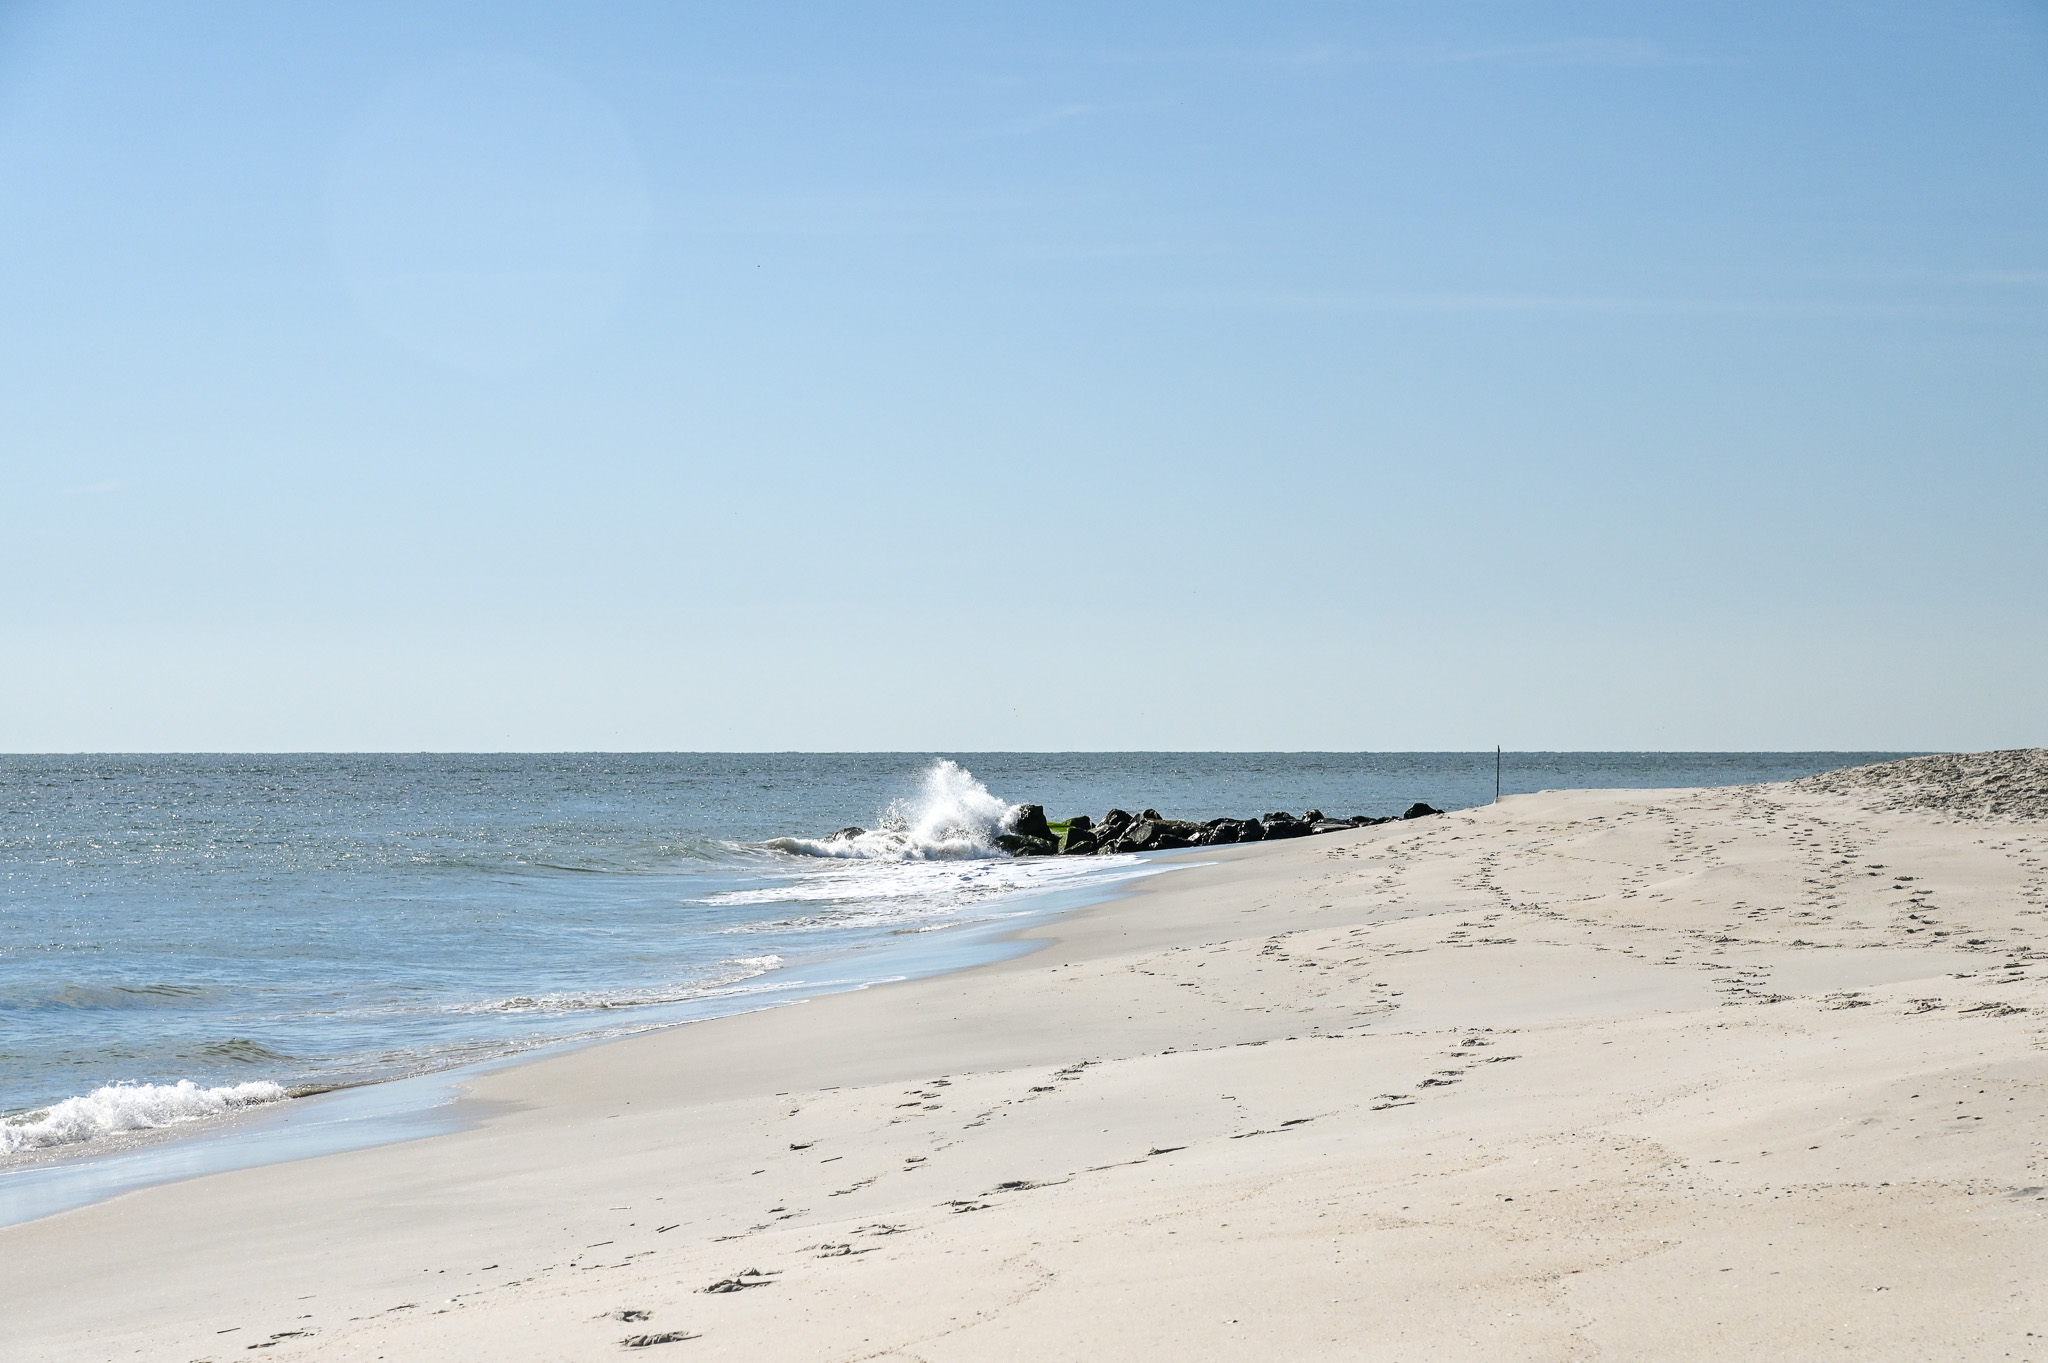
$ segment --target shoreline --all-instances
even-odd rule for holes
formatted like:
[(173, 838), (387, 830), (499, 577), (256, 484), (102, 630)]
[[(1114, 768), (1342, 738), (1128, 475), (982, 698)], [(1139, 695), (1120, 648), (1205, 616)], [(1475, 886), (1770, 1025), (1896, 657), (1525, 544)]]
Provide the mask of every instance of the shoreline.
[[(0, 1171), (151, 1141), (141, 1123), (210, 1116), (311, 1089), (439, 1071), (561, 1039), (613, 1036), (648, 1024), (783, 960), (782, 976), (910, 926), (980, 917), (971, 901), (992, 889), (1096, 878), (1102, 868), (1059, 859), (894, 868), (765, 856), (763, 828), (830, 827), (848, 808), (886, 798), (924, 844), (999, 805), (972, 774), (929, 755), (719, 759), (674, 753), (596, 764), (569, 754), (519, 759), (170, 757), (33, 761), (15, 772), (33, 792), (29, 814), (49, 824), (56, 858), (16, 865), (25, 953), (6, 992), (14, 1029)], [(1440, 805), (1477, 803), (1469, 757), (1452, 754), (983, 754), (998, 780), (1072, 809), (1097, 809), (1132, 791), (1191, 817), (1301, 805), (1312, 789), (1346, 809), (1398, 810), (1419, 794)], [(1854, 754), (1651, 754), (1535, 755), (1555, 786), (1693, 785), (1803, 773)], [(51, 915), (70, 890), (48, 879), (60, 863), (98, 899), (142, 893), (156, 906), (147, 916), (94, 913), (84, 941)], [(219, 910), (217, 890), (260, 876), (270, 946), (297, 940), (302, 950), (245, 952), (239, 910)], [(200, 857), (170, 810), (193, 803), (225, 810), (239, 851)], [(456, 839), (474, 852), (442, 861), (473, 783), (534, 792), (550, 813), (531, 828), (524, 797), (469, 811), (483, 822)], [(414, 832), (394, 835), (382, 820), (406, 783), (427, 801)], [(743, 820), (716, 791), (758, 777), (766, 794)], [(394, 932), (393, 904), (424, 891), (443, 908)], [(286, 789), (334, 800), (340, 821), (306, 820)], [(177, 946), (152, 941), (157, 918), (176, 926)], [(145, 871), (133, 856), (143, 843), (158, 849)], [(350, 905), (336, 917), (320, 906), (338, 894)], [(433, 988), (417, 989), (419, 965), (431, 967)], [(179, 1140), (218, 1123), (173, 1127)], [(914, 767), (921, 794), (905, 794)]]
[(2048, 1117), (2048, 823), (1869, 808), (1847, 795), (1784, 787), (1534, 794), (1426, 820), (1276, 844), (1201, 849), (1203, 863), (1016, 932), (1037, 950), (953, 972), (528, 1059), (475, 1083), (467, 1129), (412, 1142), (172, 1183), (2, 1231), (9, 1332), (37, 1358), (384, 1357), (580, 1358), (670, 1344), (678, 1357), (961, 1360), (1029, 1355), (1357, 1358), (1804, 1357), (2021, 1357), (2048, 1333), (2048, 1172), (2036, 1133)]
[[(287, 1099), (193, 1121), (125, 1131), (25, 1155), (0, 1156), (0, 1230), (142, 1189), (214, 1174), (343, 1153), (465, 1129), (470, 1117), (461, 1109), (475, 1079), (499, 1070), (706, 1022), (797, 1005), (816, 998), (964, 971), (1034, 949), (1020, 944), (1028, 927), (1115, 898), (1125, 886), (1198, 862), (1169, 862), (1077, 886), (1025, 891), (1017, 897), (1033, 906), (987, 919), (907, 932), (899, 943), (864, 945), (767, 972), (838, 972), (866, 961), (885, 961), (885, 973), (852, 971), (853, 978), (795, 978), (775, 984), (750, 979), (748, 987), (647, 1007), (654, 1017), (621, 1034), (545, 1040), (459, 1065), (290, 1093)], [(1147, 864), (1202, 848), (1140, 855)]]

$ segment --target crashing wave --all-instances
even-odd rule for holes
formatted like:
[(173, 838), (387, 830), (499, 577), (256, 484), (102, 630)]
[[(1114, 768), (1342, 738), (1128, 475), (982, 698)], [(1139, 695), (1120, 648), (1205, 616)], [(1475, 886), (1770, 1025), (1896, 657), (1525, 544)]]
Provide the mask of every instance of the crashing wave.
[(49, 1107), (0, 1120), (0, 1154), (12, 1154), (89, 1141), (123, 1132), (151, 1129), (194, 1121), (285, 1099), (289, 1095), (279, 1084), (263, 1081), (202, 1089), (188, 1079), (172, 1084), (121, 1084), (102, 1087), (87, 1095), (69, 1098)]
[(875, 830), (847, 829), (823, 839), (788, 837), (769, 840), (764, 846), (786, 853), (851, 860), (918, 861), (988, 858), (1003, 855), (993, 840), (1013, 822), (1020, 807), (1010, 805), (995, 796), (970, 773), (951, 760), (942, 759), (925, 773), (921, 792), (913, 800), (893, 802)]

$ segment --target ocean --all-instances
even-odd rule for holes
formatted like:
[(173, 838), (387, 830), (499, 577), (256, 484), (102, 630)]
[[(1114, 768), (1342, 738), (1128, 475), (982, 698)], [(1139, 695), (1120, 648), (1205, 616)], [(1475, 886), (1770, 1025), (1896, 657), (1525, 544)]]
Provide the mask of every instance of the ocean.
[[(674, 754), (0, 756), (0, 1155), (11, 1163), (77, 1154), (124, 1132), (190, 1124), (301, 1094), (431, 1073), (557, 1043), (600, 1039), (931, 969), (966, 932), (1114, 894), (1120, 883), (1200, 858), (1201, 854), (1009, 859), (990, 840), (1013, 803), (1042, 803), (1054, 818), (1120, 807), (1194, 819), (1318, 808), (1331, 815), (1395, 815), (1417, 800), (1452, 810), (1494, 797), (1494, 753), (1397, 754), (1286, 753)], [(1888, 753), (1507, 753), (1502, 789), (1719, 785), (1778, 780), (1904, 755)], [(872, 832), (828, 845), (824, 836), (851, 824)]]

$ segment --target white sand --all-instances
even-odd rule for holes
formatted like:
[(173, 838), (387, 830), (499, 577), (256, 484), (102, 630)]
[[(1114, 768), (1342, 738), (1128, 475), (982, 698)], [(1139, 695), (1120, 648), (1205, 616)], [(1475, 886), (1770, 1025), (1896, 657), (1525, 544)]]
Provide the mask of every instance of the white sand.
[[(697, 1336), (644, 1347), (660, 1359), (1976, 1359), (2048, 1357), (2047, 810), (1984, 793), (2003, 773), (2040, 784), (2048, 753), (2001, 758), (2002, 768), (1731, 790), (1554, 794), (1350, 834), (1231, 849), (1041, 932), (1047, 948), (1011, 963), (592, 1048), (504, 1072), (477, 1085), (474, 1130), (380, 1149), (193, 1180), (0, 1232), (0, 1355), (10, 1359), (356, 1359), (569, 1360), (633, 1356), (628, 1337)], [(755, 1286), (705, 1293), (747, 1269)]]

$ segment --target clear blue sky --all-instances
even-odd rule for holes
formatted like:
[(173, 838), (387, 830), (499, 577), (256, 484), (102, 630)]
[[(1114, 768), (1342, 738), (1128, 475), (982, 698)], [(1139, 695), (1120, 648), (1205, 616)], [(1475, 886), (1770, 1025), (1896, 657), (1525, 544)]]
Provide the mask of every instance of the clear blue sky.
[(1954, 748), (2048, 743), (2048, 9), (2012, 3), (755, 4), (13, 4), (0, 7), (0, 749)]

